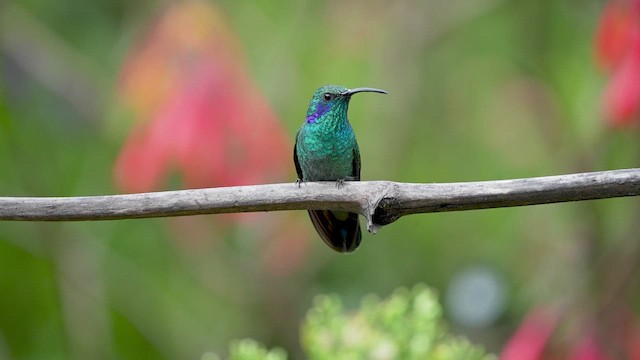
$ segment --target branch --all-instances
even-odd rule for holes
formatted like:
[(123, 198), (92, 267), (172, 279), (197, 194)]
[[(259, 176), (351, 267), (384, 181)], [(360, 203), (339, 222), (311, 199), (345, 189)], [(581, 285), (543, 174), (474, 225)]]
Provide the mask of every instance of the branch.
[(521, 179), (477, 182), (420, 184), (378, 181), (348, 182), (338, 189), (335, 182), (304, 183), (298, 188), (294, 183), (228, 187), (119, 195), (76, 197), (0, 197), (0, 220), (47, 221), (109, 220), (245, 212), (316, 209), (345, 210), (361, 214), (367, 219), (369, 232), (375, 232), (382, 226), (393, 222), (402, 216), (411, 214), (520, 206), (640, 195), (640, 168)]

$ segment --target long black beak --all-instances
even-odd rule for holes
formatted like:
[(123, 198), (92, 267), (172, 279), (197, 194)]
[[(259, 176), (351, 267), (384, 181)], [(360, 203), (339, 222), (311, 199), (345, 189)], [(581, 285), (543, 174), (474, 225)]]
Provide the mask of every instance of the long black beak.
[(388, 93), (384, 90), (374, 88), (364, 87), (358, 87), (360, 88), (349, 89), (341, 93), (341, 95), (346, 96), (351, 96), (356, 93), (363, 92), (373, 92), (386, 94)]

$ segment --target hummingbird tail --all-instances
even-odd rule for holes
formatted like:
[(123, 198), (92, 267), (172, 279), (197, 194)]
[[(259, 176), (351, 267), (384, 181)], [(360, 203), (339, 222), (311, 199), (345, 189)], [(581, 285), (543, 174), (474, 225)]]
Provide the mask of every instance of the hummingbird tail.
[(338, 211), (320, 210), (310, 210), (309, 214), (313, 224), (322, 239), (333, 249), (339, 252), (347, 253), (355, 251), (358, 247), (361, 241), (361, 230), (358, 219), (358, 214)]

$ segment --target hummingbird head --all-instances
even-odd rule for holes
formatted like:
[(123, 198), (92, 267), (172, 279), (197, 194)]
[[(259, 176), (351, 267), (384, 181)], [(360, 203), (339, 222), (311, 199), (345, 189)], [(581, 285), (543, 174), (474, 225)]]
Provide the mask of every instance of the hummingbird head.
[(328, 119), (346, 119), (347, 108), (352, 95), (361, 92), (374, 92), (386, 94), (386, 91), (378, 89), (365, 87), (350, 89), (342, 86), (332, 85), (326, 85), (319, 88), (314, 94), (310, 102), (306, 117), (306, 124), (322, 123)]

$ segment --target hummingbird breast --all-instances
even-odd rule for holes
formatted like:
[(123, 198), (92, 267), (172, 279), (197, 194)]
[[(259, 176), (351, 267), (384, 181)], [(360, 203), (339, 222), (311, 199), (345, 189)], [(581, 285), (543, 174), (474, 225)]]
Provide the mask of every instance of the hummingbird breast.
[(323, 131), (318, 127), (316, 128), (308, 127), (302, 130), (298, 137), (297, 149), (298, 153), (298, 157), (303, 175), (305, 181), (332, 181), (340, 179), (346, 179), (355, 176), (353, 167), (354, 153), (357, 149), (358, 145), (351, 126), (341, 131)]

